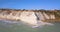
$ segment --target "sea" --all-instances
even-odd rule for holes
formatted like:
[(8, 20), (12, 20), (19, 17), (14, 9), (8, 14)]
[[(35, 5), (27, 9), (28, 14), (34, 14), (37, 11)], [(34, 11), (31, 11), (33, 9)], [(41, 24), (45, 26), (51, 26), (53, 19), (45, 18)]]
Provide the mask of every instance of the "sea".
[(55, 25), (47, 25), (41, 26), (34, 28), (32, 28), (32, 26), (27, 25), (24, 23), (23, 23), (20, 21), (8, 20), (0, 20), (0, 32), (60, 32), (60, 23), (51, 23)]

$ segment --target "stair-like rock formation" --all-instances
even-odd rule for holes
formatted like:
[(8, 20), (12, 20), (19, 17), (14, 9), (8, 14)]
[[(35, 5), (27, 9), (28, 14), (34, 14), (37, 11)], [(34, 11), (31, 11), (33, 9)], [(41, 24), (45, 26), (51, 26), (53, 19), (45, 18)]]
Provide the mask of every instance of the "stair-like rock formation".
[(18, 20), (28, 23), (28, 24), (37, 25), (37, 22), (44, 21), (46, 22), (47, 19), (48, 21), (51, 20), (55, 20), (56, 19), (56, 15), (58, 15), (56, 11), (31, 11), (33, 10), (29, 11), (24, 11), (18, 10), (20, 11), (12, 10), (0, 10), (0, 18), (13, 20)]

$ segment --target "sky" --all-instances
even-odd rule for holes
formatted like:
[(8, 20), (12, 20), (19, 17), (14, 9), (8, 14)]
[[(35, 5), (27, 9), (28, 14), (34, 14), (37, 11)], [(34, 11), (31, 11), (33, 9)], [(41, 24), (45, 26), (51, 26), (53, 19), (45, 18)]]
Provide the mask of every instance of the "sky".
[(53, 9), (60, 9), (60, 0), (0, 0), (0, 8), (6, 8), (19, 9), (29, 9), (27, 10), (32, 9), (44, 9), (48, 10)]

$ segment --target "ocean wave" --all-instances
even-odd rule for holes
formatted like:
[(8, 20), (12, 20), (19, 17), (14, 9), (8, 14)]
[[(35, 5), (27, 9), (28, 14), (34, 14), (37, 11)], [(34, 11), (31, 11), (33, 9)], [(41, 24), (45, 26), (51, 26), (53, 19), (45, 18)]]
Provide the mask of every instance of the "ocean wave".
[(33, 28), (40, 28), (46, 26), (53, 26), (55, 24), (51, 23), (39, 21), (41, 22), (37, 23), (39, 25), (33, 26), (31, 27)]
[(1, 22), (10, 23), (19, 23), (17, 21), (5, 20), (0, 20)]
[[(32, 28), (40, 28), (46, 26), (53, 26), (55, 24), (46, 22), (39, 21), (41, 22), (38, 22), (36, 26), (32, 26)], [(11, 24), (18, 23), (19, 26), (21, 24), (20, 20), (19, 22), (17, 21), (5, 20), (0, 20), (1, 22), (5, 22), (5, 24), (8, 23), (8, 24), (11, 23), (9, 24), (13, 23)], [(22, 22), (22, 24), (23, 24), (23, 23)]]

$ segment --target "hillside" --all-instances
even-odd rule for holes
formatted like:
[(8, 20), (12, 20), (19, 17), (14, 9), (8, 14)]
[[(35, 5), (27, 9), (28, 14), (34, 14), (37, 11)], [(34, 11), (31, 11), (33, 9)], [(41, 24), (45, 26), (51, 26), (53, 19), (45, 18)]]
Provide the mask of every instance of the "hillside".
[(4, 19), (13, 20), (21, 21), (32, 24), (33, 25), (38, 25), (36, 23), (41, 21), (46, 22), (60, 22), (60, 10), (28, 10), (22, 9), (24, 10), (14, 9), (0, 9), (0, 19)]

